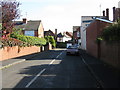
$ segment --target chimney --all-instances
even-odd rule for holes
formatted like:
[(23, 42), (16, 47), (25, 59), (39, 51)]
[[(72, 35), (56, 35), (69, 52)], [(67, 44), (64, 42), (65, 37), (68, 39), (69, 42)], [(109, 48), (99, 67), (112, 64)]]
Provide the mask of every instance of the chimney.
[(118, 8), (120, 8), (120, 0), (118, 3)]
[(103, 16), (105, 16), (105, 10), (103, 10)]
[(23, 18), (23, 23), (27, 23), (27, 19), (25, 18)]
[(115, 15), (115, 9), (117, 8), (113, 7), (113, 22), (115, 22), (115, 17), (116, 13)]
[(106, 12), (106, 17), (108, 21), (109, 19), (109, 9), (107, 7)]
[(57, 42), (57, 29), (55, 29), (55, 39)]

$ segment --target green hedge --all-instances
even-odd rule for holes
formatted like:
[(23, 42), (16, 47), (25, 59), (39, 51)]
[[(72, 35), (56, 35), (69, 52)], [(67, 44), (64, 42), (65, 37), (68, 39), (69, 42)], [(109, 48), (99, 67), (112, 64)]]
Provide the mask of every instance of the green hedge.
[(2, 45), (2, 47), (7, 47), (5, 46), (9, 47), (7, 46), (11, 47), (16, 46), (22, 46), (20, 47), (25, 46), (28, 44), (24, 42), (16, 39), (14, 38), (10, 38), (8, 37), (4, 38), (0, 37), (0, 45)]
[(104, 29), (101, 34), (102, 35), (95, 40), (98, 41), (98, 42), (102, 40), (107, 41), (105, 42), (109, 42), (118, 41), (116, 42), (120, 41), (120, 21), (116, 22), (118, 23), (114, 23), (109, 26), (105, 28)]
[(11, 34), (11, 37), (14, 38), (15, 38), (22, 41), (27, 43), (27, 46), (35, 46), (33, 45), (39, 46), (46, 45), (46, 40), (43, 38), (35, 37), (31, 36), (19, 35)]
[(66, 48), (67, 44), (64, 42), (57, 42), (57, 48)]
[(109, 41), (120, 41), (120, 25), (118, 24), (112, 24), (112, 25), (104, 29), (103, 33), (102, 31), (102, 36), (104, 40)]
[(53, 47), (56, 47), (56, 43), (54, 37), (52, 36), (45, 36), (45, 38), (47, 42), (48, 43), (52, 44)]

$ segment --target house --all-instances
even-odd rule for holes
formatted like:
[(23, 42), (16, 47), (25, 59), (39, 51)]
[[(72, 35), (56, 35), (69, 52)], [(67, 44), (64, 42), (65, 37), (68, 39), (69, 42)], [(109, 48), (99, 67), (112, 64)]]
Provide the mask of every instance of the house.
[(87, 53), (91, 54), (92, 56), (99, 57), (99, 45), (96, 43), (96, 39), (99, 35), (100, 36), (101, 33), (105, 27), (113, 23), (114, 22), (104, 19), (98, 18), (94, 18), (94, 19), (91, 23), (86, 29), (86, 49)]
[(82, 16), (81, 19), (81, 26), (80, 30), (81, 34), (81, 49), (86, 50), (86, 27), (93, 21), (93, 17), (92, 19), (93, 16)]
[(63, 33), (63, 42), (66, 42), (72, 40), (73, 35), (72, 34), (74, 33), (70, 32), (66, 32), (68, 31), (64, 32)]
[(106, 16), (81, 16), (81, 25), (80, 29), (81, 37), (81, 49), (86, 50), (86, 29), (90, 24), (93, 20), (94, 18), (95, 17), (106, 18)]
[(29, 20), (28, 22), (26, 18), (24, 18), (23, 21), (15, 21), (15, 28), (18, 29), (22, 29), (22, 33), (27, 36), (31, 36), (40, 37), (44, 37), (44, 29), (42, 23), (42, 21), (40, 20)]
[(48, 31), (44, 31), (44, 36), (53, 36), (55, 39), (55, 34), (49, 29)]
[(57, 36), (57, 42), (63, 42), (63, 37), (65, 37), (61, 34), (63, 33), (58, 33)]
[(81, 36), (80, 31), (80, 26), (73, 26), (73, 43), (75, 44), (79, 44), (80, 46), (81, 42), (81, 38), (80, 34)]

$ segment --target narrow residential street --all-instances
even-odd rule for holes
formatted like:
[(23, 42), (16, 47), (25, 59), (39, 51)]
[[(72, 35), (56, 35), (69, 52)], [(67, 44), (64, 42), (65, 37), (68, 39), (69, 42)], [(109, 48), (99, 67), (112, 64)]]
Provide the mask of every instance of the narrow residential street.
[(117, 72), (112, 72), (115, 71), (111, 68), (110, 68), (104, 64), (100, 61), (88, 55), (83, 51), (80, 50), (80, 56), (68, 55), (66, 55), (66, 50), (64, 49), (55, 49), (57, 50), (52, 50), (39, 53), (27, 60), (18, 64), (14, 65), (4, 69), (2, 69), (2, 77), (3, 87), (1, 88), (118, 88), (119, 86), (119, 73)]

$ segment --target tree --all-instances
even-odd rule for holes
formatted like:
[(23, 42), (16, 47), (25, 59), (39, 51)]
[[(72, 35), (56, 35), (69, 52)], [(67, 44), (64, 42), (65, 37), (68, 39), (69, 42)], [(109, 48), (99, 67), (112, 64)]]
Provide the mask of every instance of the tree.
[(10, 35), (10, 32), (11, 34), (14, 26), (13, 20), (18, 19), (20, 17), (20, 13), (18, 8), (20, 4), (20, 3), (15, 0), (3, 0), (5, 1), (0, 1), (0, 4), (2, 8), (2, 31), (3, 35), (1, 36), (6, 37)]
[(52, 44), (53, 47), (56, 47), (56, 43), (54, 37), (52, 36), (45, 36), (45, 38), (47, 42), (48, 43)]

